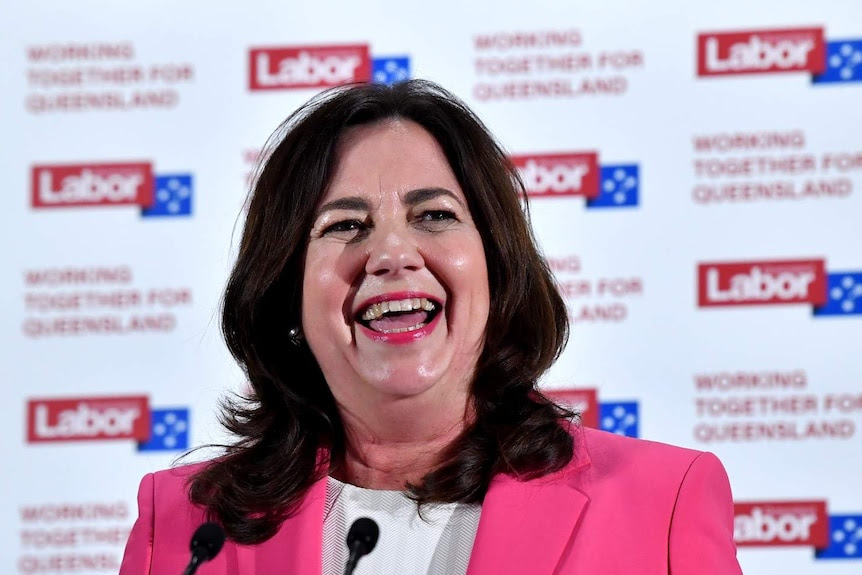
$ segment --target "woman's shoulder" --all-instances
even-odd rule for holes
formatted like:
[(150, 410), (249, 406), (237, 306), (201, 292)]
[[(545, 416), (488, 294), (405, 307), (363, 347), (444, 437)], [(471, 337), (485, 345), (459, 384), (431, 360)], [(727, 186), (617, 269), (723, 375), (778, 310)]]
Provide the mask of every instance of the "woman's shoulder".
[(140, 518), (164, 532), (175, 531), (189, 533), (205, 520), (206, 511), (189, 500), (189, 481), (194, 474), (207, 466), (207, 461), (178, 466), (146, 474), (141, 481), (137, 496)]
[(191, 477), (213, 462), (209, 461), (200, 461), (179, 465), (153, 472), (152, 475), (155, 481), (165, 486), (185, 485)]
[(592, 459), (606, 457), (615, 458), (620, 455), (631, 457), (656, 458), (674, 460), (691, 460), (705, 452), (697, 450), (657, 441), (629, 437), (601, 430), (579, 426), (572, 428), (571, 432), (575, 439), (576, 444), (580, 441)]
[(192, 534), (206, 519), (206, 511), (192, 504), (188, 496), (188, 480), (198, 471), (207, 466), (205, 462), (179, 466), (146, 474), (141, 481), (137, 496), (138, 508), (138, 517), (130, 533), (120, 571), (120, 575), (166, 572), (179, 572), (180, 567), (188, 561), (188, 543)]
[(170, 508), (176, 505), (190, 505), (188, 497), (188, 483), (195, 474), (205, 468), (209, 462), (196, 462), (177, 466), (153, 472), (146, 475), (141, 482), (140, 492), (151, 491), (142, 495), (148, 495), (162, 508)]
[(643, 482), (667, 482), (677, 483), (687, 475), (694, 466), (712, 473), (724, 474), (724, 468), (716, 456), (711, 453), (655, 441), (627, 437), (591, 428), (577, 427), (572, 430), (575, 440), (576, 454), (572, 464), (579, 466), (588, 462), (593, 478), (612, 477), (622, 481)]

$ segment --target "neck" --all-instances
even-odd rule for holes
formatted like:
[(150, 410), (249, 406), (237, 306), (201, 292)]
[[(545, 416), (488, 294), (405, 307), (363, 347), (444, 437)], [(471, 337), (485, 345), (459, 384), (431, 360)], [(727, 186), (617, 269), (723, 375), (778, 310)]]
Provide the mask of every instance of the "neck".
[(424, 406), (421, 401), (411, 398), (379, 403), (373, 409), (363, 413), (340, 407), (346, 438), (346, 450), (344, 464), (333, 474), (338, 480), (368, 489), (403, 490), (408, 483), (417, 484), (440, 464), (442, 455), (448, 447), (463, 431), (467, 422), (471, 420), (468, 411), (466, 398), (454, 405), (444, 406)]

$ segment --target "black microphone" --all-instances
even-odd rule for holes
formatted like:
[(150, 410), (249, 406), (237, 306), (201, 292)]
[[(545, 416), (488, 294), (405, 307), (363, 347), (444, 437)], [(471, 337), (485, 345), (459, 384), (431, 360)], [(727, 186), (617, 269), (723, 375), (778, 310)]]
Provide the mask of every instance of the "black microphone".
[(349, 556), (344, 571), (344, 575), (352, 575), (360, 558), (370, 553), (374, 548), (377, 542), (379, 535), (379, 527), (375, 521), (365, 516), (354, 521), (349, 530), (346, 540), (349, 551)]
[(189, 563), (183, 572), (183, 575), (193, 575), (201, 564), (214, 558), (220, 551), (225, 541), (225, 534), (223, 528), (214, 523), (204, 523), (196, 529), (191, 539), (190, 548), (192, 556)]

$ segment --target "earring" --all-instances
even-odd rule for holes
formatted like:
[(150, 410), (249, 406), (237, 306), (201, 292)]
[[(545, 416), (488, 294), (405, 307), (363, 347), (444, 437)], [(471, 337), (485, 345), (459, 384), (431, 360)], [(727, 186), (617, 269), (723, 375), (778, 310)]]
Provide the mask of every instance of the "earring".
[(288, 338), (291, 344), (296, 347), (300, 347), (304, 339), (302, 332), (300, 327), (296, 326), (288, 330)]

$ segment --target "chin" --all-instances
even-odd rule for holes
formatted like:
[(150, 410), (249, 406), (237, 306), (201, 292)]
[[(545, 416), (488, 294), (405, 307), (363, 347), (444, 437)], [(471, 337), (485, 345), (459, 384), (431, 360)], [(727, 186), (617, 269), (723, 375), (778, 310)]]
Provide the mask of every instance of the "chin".
[(418, 372), (414, 369), (396, 369), (391, 370), (385, 378), (372, 378), (367, 379), (371, 387), (384, 394), (404, 398), (421, 395), (436, 387), (441, 378), (435, 374)]

